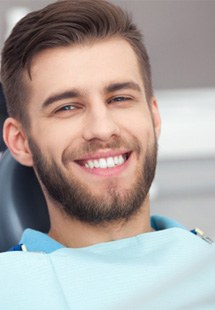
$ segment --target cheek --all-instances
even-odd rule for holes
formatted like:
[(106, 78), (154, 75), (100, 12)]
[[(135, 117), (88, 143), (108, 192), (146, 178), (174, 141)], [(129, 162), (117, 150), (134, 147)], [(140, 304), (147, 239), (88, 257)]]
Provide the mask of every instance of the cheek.
[(56, 162), (59, 164), (61, 161), (61, 155), (65, 146), (64, 143), (63, 139), (59, 139), (58, 136), (54, 135), (51, 133), (47, 131), (42, 135), (38, 134), (31, 135), (32, 138), (41, 152), (41, 156), (44, 156), (47, 160), (49, 162), (55, 161)]
[(121, 118), (120, 125), (122, 130), (122, 134), (123, 136), (123, 131), (125, 131), (131, 134), (139, 139), (140, 142), (150, 140), (154, 133), (153, 123), (150, 115), (147, 115), (147, 116), (142, 113), (136, 113), (136, 114), (132, 116), (132, 115), (125, 117)]
[(80, 131), (79, 127), (74, 124), (71, 120), (64, 120), (66, 121), (58, 120), (49, 121), (41, 122), (38, 126), (34, 126), (32, 131), (32, 135), (34, 139), (44, 152), (49, 153), (55, 154), (58, 156), (70, 145), (76, 143), (76, 140), (80, 138)]

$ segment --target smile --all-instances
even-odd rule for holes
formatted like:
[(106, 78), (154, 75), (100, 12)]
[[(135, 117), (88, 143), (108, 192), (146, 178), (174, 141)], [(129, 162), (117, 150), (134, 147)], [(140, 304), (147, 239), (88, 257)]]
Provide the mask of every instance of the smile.
[(92, 159), (82, 160), (78, 162), (80, 165), (88, 169), (101, 169), (114, 168), (122, 165), (126, 162), (129, 157), (129, 153), (125, 153), (117, 156), (110, 156), (106, 158), (100, 157), (102, 158)]
[(118, 156), (105, 158), (101, 158), (98, 160), (90, 160), (88, 161), (84, 164), (86, 168), (91, 168), (89, 169), (98, 168), (104, 169), (109, 168), (111, 168), (122, 165), (126, 160), (126, 155), (122, 155)]

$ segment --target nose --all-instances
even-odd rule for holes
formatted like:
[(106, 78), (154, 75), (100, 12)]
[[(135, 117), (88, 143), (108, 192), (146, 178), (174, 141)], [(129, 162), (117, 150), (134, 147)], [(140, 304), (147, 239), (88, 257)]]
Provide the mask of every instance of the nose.
[(86, 113), (85, 124), (83, 132), (83, 137), (84, 139), (89, 141), (95, 139), (102, 141), (107, 141), (113, 136), (118, 136), (120, 132), (119, 127), (117, 124), (116, 120), (114, 118), (114, 112), (109, 109), (109, 107), (104, 104), (100, 104), (98, 105), (93, 107)]

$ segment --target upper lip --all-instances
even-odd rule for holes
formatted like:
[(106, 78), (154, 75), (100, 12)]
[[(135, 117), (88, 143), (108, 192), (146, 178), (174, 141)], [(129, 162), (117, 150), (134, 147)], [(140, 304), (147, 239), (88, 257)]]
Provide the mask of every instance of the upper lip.
[(77, 161), (90, 160), (94, 160), (102, 158), (106, 158), (118, 156), (123, 155), (129, 153), (131, 153), (131, 151), (127, 150), (119, 150), (113, 151), (115, 150), (110, 150), (106, 151), (102, 150), (95, 153), (92, 153), (86, 154), (75, 160)]

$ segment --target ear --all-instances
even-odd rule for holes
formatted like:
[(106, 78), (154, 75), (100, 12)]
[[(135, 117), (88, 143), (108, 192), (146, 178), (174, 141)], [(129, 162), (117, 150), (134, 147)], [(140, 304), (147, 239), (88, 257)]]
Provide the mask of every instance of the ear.
[(151, 102), (150, 104), (152, 117), (154, 125), (156, 135), (157, 139), (159, 138), (161, 130), (161, 119), (159, 110), (156, 98), (154, 97), (152, 97)]
[(4, 124), (3, 131), (3, 136), (5, 143), (10, 151), (12, 155), (17, 161), (23, 165), (28, 166), (33, 166), (33, 163), (32, 154), (29, 147), (26, 133), (21, 124), (15, 119), (11, 117), (10, 117), (8, 118), (7, 118)]

